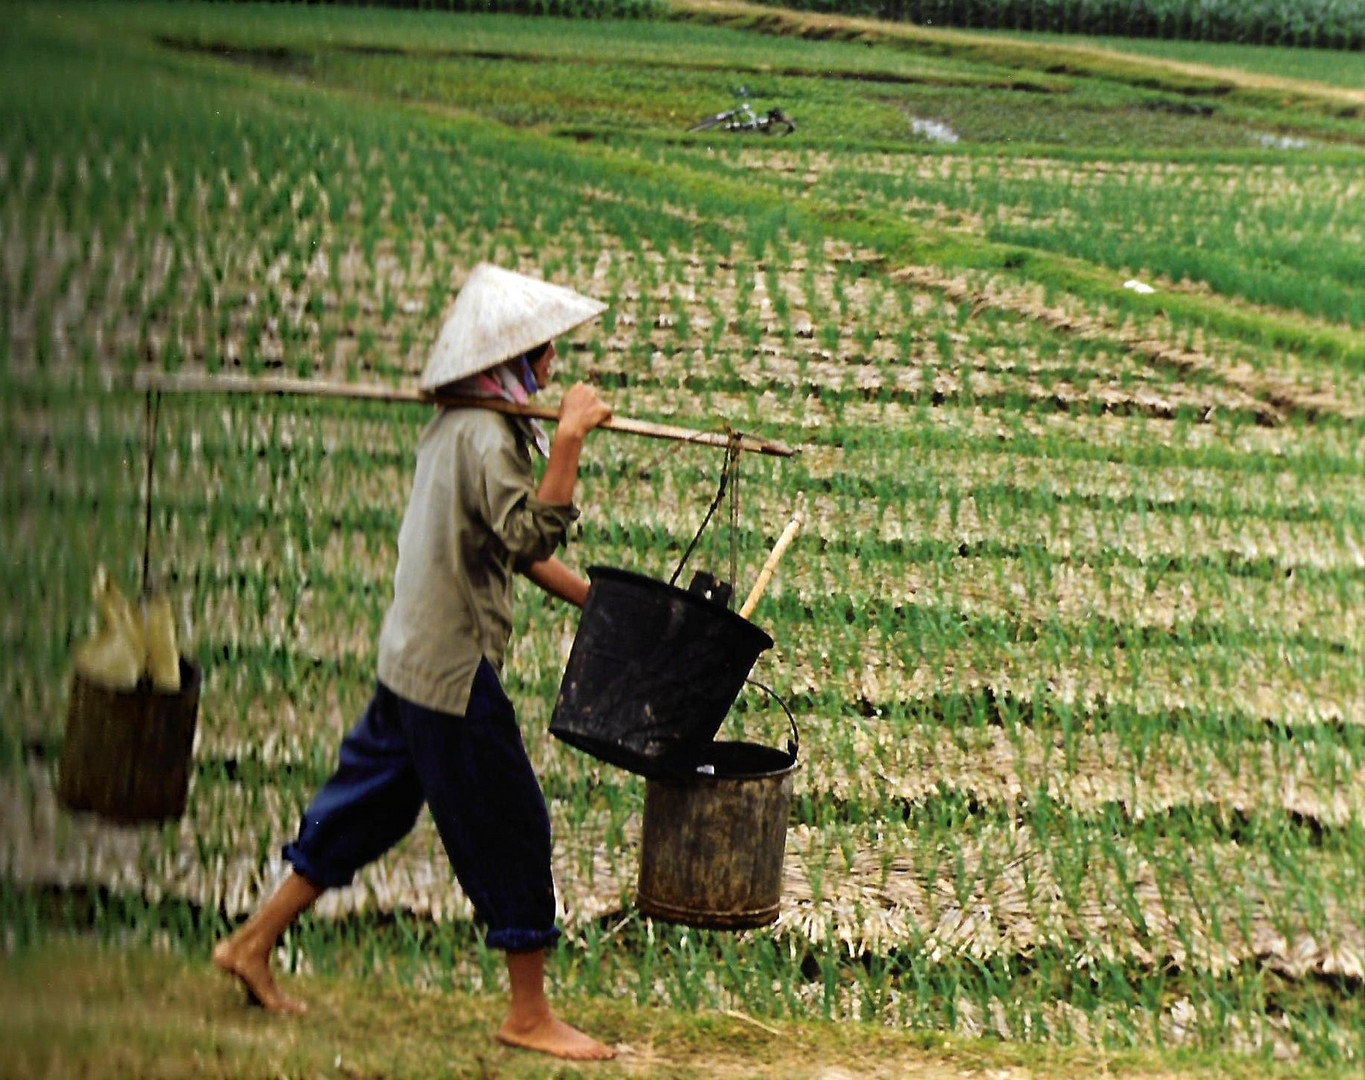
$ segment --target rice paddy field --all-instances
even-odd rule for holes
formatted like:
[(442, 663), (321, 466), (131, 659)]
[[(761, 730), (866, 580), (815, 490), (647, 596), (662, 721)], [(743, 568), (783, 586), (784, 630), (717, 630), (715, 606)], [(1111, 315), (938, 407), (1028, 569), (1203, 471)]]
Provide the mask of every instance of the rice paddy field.
[[(413, 381), (463, 276), (482, 258), (572, 286), (611, 305), (601, 322), (561, 342), (560, 381), (592, 380), (621, 414), (708, 429), (729, 426), (801, 447), (795, 459), (744, 458), (736, 519), (712, 524), (691, 562), (748, 586), (795, 506), (809, 519), (752, 618), (776, 640), (753, 673), (791, 705), (801, 734), (780, 918), (770, 929), (725, 934), (652, 923), (633, 904), (644, 781), (567, 748), (546, 731), (577, 616), (521, 584), (506, 680), (551, 810), (565, 946), (550, 959), (558, 993), (1061, 1045), (1186, 1048), (1346, 1072), (1365, 1057), (1365, 111), (1358, 89), (1247, 64), (1227, 45), (1212, 76), (1159, 57), (1085, 51), (1059, 66), (1056, 42), (985, 36), (945, 49), (782, 13), (750, 25), (731, 9), (677, 3), (660, 19), (611, 22), (284, 5), (5, 5), (0, 42), (0, 407), (4, 677), (0, 733), (0, 931), (8, 954), (72, 931), (196, 953), (249, 912), (283, 872), (279, 852), (368, 694), (423, 407), (376, 403), (164, 394), (155, 402), (119, 387), (136, 371), (268, 374), (399, 384)], [(63, 809), (54, 796), (74, 646), (94, 629), (91, 581), (101, 563), (130, 594), (140, 587), (144, 544), (205, 676), (187, 814), (162, 826), (122, 827)], [(322, 902), (280, 945), (285, 971), (395, 972), (415, 985), (480, 990), (500, 976), (426, 818), (406, 843)], [(704, 517), (724, 463), (715, 451), (598, 432), (589, 440), (568, 561), (669, 577)], [(756, 109), (781, 105), (798, 124), (784, 139), (685, 131), (693, 120), (734, 103), (739, 84)], [(776, 745), (787, 720), (762, 692), (742, 695), (723, 734)], [(144, 529), (148, 449), (154, 452), (151, 529)]]

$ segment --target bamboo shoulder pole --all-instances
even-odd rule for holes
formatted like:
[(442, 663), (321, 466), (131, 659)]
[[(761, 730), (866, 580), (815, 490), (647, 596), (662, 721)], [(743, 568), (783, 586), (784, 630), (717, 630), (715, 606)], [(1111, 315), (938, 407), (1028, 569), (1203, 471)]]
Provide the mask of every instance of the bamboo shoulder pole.
[[(140, 371), (133, 374), (129, 384), (133, 390), (181, 393), (226, 393), (326, 397), (478, 408), (553, 422), (557, 419), (557, 409), (548, 406), (522, 405), (497, 399), (475, 398), (433, 394), (414, 388), (397, 387), (272, 376), (217, 375)], [(601, 426), (606, 430), (722, 448), (736, 445), (740, 450), (773, 456), (792, 457), (796, 451), (784, 444), (748, 435), (731, 435), (721, 432), (710, 432), (622, 417), (614, 417)]]

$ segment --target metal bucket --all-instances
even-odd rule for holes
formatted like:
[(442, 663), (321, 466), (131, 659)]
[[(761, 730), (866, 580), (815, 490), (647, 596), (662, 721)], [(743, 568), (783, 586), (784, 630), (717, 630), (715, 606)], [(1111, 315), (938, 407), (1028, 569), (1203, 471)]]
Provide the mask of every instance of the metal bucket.
[(58, 798), (72, 810), (91, 811), (115, 821), (127, 823), (163, 820), (182, 816), (186, 803), (201, 681), (200, 667), (180, 658), (181, 690), (173, 693), (158, 692), (145, 683), (130, 691), (117, 691), (85, 679), (78, 671), (73, 676), (65, 735), (59, 765)]
[(593, 566), (588, 571), (591, 584), (560, 687), (550, 725), (551, 734), (604, 761), (644, 776), (662, 778), (689, 772), (700, 763), (759, 655), (774, 644), (768, 635), (742, 617), (699, 595), (629, 571)]
[(745, 742), (714, 742), (701, 767), (713, 770), (667, 780), (649, 779), (646, 788), (637, 901), (641, 913), (665, 921), (703, 928), (738, 929), (758, 927), (774, 922), (780, 911), (787, 825), (798, 747), (794, 738), (785, 751)]

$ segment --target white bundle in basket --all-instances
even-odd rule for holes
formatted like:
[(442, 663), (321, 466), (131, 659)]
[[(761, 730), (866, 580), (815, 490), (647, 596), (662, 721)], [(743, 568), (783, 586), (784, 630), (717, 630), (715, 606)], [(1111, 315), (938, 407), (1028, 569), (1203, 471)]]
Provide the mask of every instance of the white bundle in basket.
[(103, 565), (97, 567), (92, 593), (101, 617), (101, 627), (93, 638), (77, 646), (74, 655), (75, 668), (86, 680), (120, 691), (133, 691), (145, 675), (156, 691), (172, 693), (180, 691), (180, 666), (174, 619), (169, 598), (161, 592), (145, 597), (136, 613)]

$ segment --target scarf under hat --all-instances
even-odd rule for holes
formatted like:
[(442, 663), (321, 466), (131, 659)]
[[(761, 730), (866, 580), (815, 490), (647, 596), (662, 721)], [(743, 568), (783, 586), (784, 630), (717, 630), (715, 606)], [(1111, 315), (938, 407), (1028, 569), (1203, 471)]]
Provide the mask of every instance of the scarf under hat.
[[(493, 367), (450, 384), (448, 391), (454, 395), (481, 398), (497, 398), (517, 404), (527, 404), (531, 395), (539, 390), (526, 355), (520, 355)], [(541, 421), (529, 418), (520, 418), (528, 425), (538, 452), (548, 458), (550, 447), (549, 437)]]

